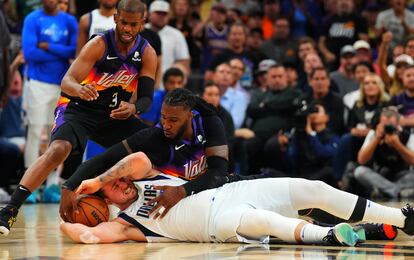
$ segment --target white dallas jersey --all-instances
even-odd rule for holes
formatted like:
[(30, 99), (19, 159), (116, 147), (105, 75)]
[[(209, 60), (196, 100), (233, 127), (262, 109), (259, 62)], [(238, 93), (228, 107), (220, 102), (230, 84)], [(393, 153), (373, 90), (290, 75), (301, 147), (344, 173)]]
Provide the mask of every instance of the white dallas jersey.
[(99, 9), (94, 9), (93, 11), (89, 13), (89, 37), (90, 37), (95, 34), (98, 34), (110, 29), (115, 28), (114, 16), (107, 17), (100, 14)]
[(161, 185), (178, 186), (184, 184), (186, 181), (173, 176), (160, 174), (153, 178), (136, 181), (134, 183), (138, 190), (138, 199), (126, 209), (119, 214), (120, 217), (135, 226), (143, 232), (148, 242), (187, 241), (209, 242), (208, 226), (210, 211), (210, 207), (214, 197), (215, 189), (202, 192), (185, 198), (175, 205), (164, 218), (153, 220), (153, 213), (150, 217), (149, 212), (155, 205), (145, 205), (145, 203), (160, 195), (160, 191), (153, 188), (154, 185)]

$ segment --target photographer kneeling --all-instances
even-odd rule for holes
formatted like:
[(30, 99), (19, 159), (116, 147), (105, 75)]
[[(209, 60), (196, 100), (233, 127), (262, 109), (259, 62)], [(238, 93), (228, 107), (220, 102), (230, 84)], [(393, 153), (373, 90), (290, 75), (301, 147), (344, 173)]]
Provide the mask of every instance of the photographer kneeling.
[(337, 135), (333, 134), (327, 127), (329, 121), (329, 117), (324, 107), (318, 104), (308, 108), (295, 116), (295, 129), (290, 136), (287, 134), (280, 134), (278, 140), (281, 150), (290, 166), (292, 172), (294, 176), (315, 180), (321, 180), (331, 185), (336, 186), (333, 169), (330, 163), (337, 148), (337, 144), (339, 139)]
[(407, 197), (413, 195), (414, 179), (414, 172), (409, 170), (410, 166), (414, 165), (414, 136), (410, 128), (402, 128), (399, 122), (400, 120), (400, 115), (395, 107), (386, 107), (381, 113), (379, 123), (375, 130), (370, 130), (358, 154), (358, 163), (362, 165), (356, 168), (354, 173), (356, 180), (369, 190), (372, 196), (385, 196), (390, 198)]

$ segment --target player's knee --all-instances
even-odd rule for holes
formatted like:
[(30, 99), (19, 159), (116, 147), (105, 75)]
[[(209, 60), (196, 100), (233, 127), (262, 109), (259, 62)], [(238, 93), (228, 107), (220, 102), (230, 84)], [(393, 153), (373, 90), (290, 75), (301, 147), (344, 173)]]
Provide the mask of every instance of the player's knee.
[[(325, 191), (325, 190), (329, 189), (329, 185), (328, 185), (322, 181), (318, 180), (317, 180), (308, 181), (308, 182), (306, 186), (306, 193), (304, 194), (320, 194), (320, 193)], [(302, 188), (301, 190), (303, 191)]]

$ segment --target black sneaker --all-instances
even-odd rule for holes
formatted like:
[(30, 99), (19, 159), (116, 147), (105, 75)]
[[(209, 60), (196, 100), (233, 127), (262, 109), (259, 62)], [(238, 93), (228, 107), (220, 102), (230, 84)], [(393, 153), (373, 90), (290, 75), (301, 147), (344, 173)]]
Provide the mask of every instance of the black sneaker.
[[(398, 232), (396, 227), (388, 224), (366, 223), (362, 224), (359, 224), (355, 226), (354, 227), (354, 231), (356, 231), (360, 237), (361, 240), (394, 240), (396, 237)], [(365, 232), (361, 232), (361, 233), (357, 231), (358, 228), (362, 229)]]
[(414, 234), (414, 210), (412, 206), (408, 204), (407, 203), (401, 210), (404, 216), (406, 216), (404, 227), (405, 228), (400, 228), (408, 235), (413, 236)]
[(3, 208), (0, 211), (0, 235), (3, 236), (7, 236), (9, 233), (12, 226), (16, 220), (16, 217), (18, 213), (18, 208), (8, 206)]
[(346, 223), (340, 223), (329, 230), (328, 234), (323, 239), (324, 245), (333, 246), (355, 246), (360, 240), (358, 234), (354, 231), (352, 226)]

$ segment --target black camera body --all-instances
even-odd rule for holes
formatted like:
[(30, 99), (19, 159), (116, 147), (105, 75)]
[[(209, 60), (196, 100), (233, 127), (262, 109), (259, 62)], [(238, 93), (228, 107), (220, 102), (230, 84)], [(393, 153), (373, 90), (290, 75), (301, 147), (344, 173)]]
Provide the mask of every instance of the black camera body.
[(385, 134), (390, 135), (395, 134), (397, 131), (397, 129), (395, 125), (390, 124), (386, 124), (385, 126), (384, 124), (384, 130)]
[(312, 102), (308, 103), (305, 99), (301, 98), (296, 98), (293, 103), (296, 108), (293, 119), (293, 126), (297, 131), (305, 130), (308, 115), (318, 112), (318, 107), (316, 107), (314, 102)]

